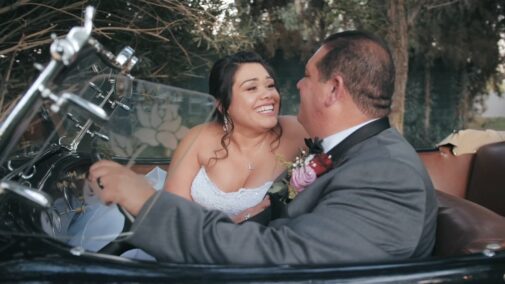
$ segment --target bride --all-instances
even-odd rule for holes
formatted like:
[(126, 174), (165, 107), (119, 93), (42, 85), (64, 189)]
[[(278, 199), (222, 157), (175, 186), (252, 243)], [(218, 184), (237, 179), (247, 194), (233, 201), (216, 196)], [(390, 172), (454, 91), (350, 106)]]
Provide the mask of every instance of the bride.
[(216, 121), (193, 127), (179, 145), (174, 154), (168, 172), (168, 177), (165, 184), (165, 190), (194, 201), (209, 209), (217, 209), (229, 215), (235, 223), (240, 223), (259, 213), (270, 204), (268, 198), (264, 196), (276, 177), (286, 169), (282, 162), (292, 160), (303, 146), (303, 137), (308, 135), (294, 116), (279, 116), (280, 104), (280, 97), (272, 69), (260, 56), (252, 52), (241, 52), (219, 59), (211, 69), (209, 80), (209, 93), (216, 98), (217, 104)]
[[(217, 109), (215, 121), (193, 127), (180, 143), (173, 155), (164, 189), (212, 210), (219, 210), (230, 216), (233, 222), (240, 223), (256, 215), (269, 206), (270, 202), (266, 194), (274, 179), (286, 169), (283, 162), (293, 160), (304, 145), (303, 137), (309, 136), (294, 116), (279, 116), (280, 97), (272, 70), (258, 54), (251, 52), (240, 52), (220, 59), (216, 62), (211, 70), (209, 78), (209, 93), (215, 97), (217, 102)], [(101, 192), (98, 188), (99, 176), (103, 176), (104, 160), (100, 166), (95, 165), (90, 168), (89, 183), (94, 192)], [(122, 256), (135, 259), (156, 260), (138, 248), (125, 252)], [(156, 179), (151, 184), (160, 181)]]

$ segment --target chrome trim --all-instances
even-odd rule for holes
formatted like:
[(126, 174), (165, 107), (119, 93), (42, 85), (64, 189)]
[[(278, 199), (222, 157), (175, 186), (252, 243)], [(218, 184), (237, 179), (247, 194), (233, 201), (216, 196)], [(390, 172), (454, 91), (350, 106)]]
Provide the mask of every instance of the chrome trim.
[(23, 173), (22, 171), (20, 176), (25, 180), (27, 180), (33, 177), (36, 172), (36, 166), (34, 165), (32, 165), (32, 170), (30, 174), (25, 174), (23, 170)]
[[(43, 89), (46, 84), (54, 79), (63, 65), (68, 65), (74, 61), (82, 47), (89, 41), (93, 25), (92, 21), (95, 11), (94, 7), (88, 6), (85, 11), (84, 23), (83, 27), (73, 27), (64, 39), (59, 39), (53, 36), (54, 40), (50, 47), (52, 59), (37, 78), (35, 82), (30, 87), (0, 125), (0, 149), (2, 149), (0, 157), (6, 155), (17, 141), (13, 141), (10, 147), (6, 147), (12, 140), (12, 135), (18, 126), (27, 116), (32, 106), (41, 98), (37, 95), (42, 87)], [(80, 104), (75, 99), (74, 103)], [(65, 99), (72, 100), (70, 97)]]
[(33, 202), (45, 208), (51, 208), (52, 204), (52, 200), (50, 196), (43, 192), (32, 189), (33, 188), (26, 187), (15, 182), (9, 181), (2, 181), (0, 184), (0, 189), (4, 190), (8, 190)]

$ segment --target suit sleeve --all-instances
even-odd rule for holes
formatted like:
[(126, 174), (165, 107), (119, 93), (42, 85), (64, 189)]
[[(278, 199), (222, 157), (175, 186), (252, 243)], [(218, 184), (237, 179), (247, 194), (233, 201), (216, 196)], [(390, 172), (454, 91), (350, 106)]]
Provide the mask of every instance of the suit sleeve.
[[(251, 222), (236, 226), (224, 213), (207, 210), (198, 205), (166, 192), (159, 193), (146, 204), (134, 224), (131, 243), (145, 250), (160, 260), (178, 263), (244, 264), (249, 265), (282, 264), (323, 264), (408, 258), (412, 253), (416, 246), (423, 227), (426, 204), (426, 185), (421, 176), (413, 169), (401, 164), (380, 162), (380, 164), (368, 163), (364, 165), (348, 166), (335, 169), (323, 177), (314, 188), (309, 187), (290, 204), (294, 209), (290, 211), (290, 218), (279, 219), (267, 226)], [(381, 175), (373, 174), (379, 168), (383, 171)]]

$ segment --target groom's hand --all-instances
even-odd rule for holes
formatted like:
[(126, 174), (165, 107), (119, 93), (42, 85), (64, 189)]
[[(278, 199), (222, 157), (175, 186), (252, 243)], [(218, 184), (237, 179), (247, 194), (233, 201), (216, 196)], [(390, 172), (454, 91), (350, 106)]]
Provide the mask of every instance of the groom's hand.
[(116, 203), (120, 205), (129, 212), (135, 216), (137, 215), (144, 204), (155, 192), (155, 191), (149, 183), (143, 176), (139, 175), (122, 165), (111, 161), (103, 160), (93, 164), (90, 168), (88, 178), (94, 191), (105, 204)]

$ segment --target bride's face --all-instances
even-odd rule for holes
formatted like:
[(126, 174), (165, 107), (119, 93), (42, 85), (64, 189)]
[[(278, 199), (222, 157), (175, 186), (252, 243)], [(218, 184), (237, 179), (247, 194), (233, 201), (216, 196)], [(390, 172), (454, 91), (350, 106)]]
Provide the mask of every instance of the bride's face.
[(235, 74), (232, 89), (232, 97), (230, 106), (228, 110), (235, 127), (240, 127), (259, 128), (263, 130), (267, 130), (272, 128), (277, 124), (278, 120), (279, 106), (280, 96), (275, 86), (275, 82), (264, 67), (258, 63), (245, 63), (240, 66)]

